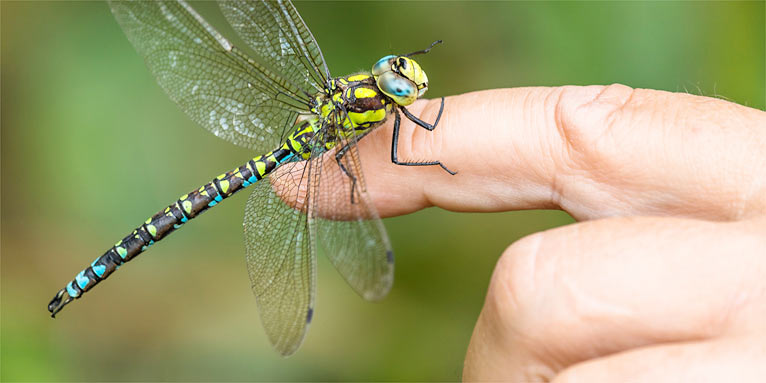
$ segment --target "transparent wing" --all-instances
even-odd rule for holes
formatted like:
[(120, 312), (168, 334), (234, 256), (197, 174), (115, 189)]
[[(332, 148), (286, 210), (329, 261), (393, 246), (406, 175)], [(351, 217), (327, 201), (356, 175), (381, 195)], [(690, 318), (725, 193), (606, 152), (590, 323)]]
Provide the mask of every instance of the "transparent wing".
[(258, 63), (233, 46), (186, 3), (180, 0), (176, 2), (152, 1), (109, 1), (112, 11), (128, 38), (145, 60), (148, 66), (162, 88), (192, 119), (217, 136), (235, 144), (261, 152), (269, 150), (279, 145), (298, 112), (308, 110), (311, 97), (316, 86), (306, 87), (308, 82), (295, 83)]
[[(315, 297), (316, 263), (316, 256), (310, 240), (307, 219), (304, 208), (295, 209), (284, 202), (273, 190), (271, 177), (267, 177), (253, 185), (254, 189), (247, 202), (245, 210), (244, 227), (247, 265), (251, 281), (251, 286), (256, 298), (262, 323), (271, 342), (275, 349), (284, 356), (292, 355), (301, 345), (312, 317)], [(282, 165), (278, 182), (280, 182), (285, 191), (294, 194), (307, 188), (300, 183), (307, 181), (309, 177), (303, 175), (303, 167), (292, 167), (290, 163)]]
[[(321, 155), (320, 145), (315, 146), (314, 160), (310, 162), (312, 168), (311, 172), (320, 175), (317, 181), (311, 183), (309, 223), (311, 230), (312, 239), (316, 241), (340, 273), (358, 294), (368, 300), (376, 300), (384, 298), (393, 284), (394, 263), (393, 252), (384, 226), (367, 192), (356, 145), (356, 136), (338, 142), (336, 148), (328, 153)], [(336, 152), (346, 150), (341, 161), (348, 174), (341, 170), (336, 161)]]
[[(321, 51), (317, 43), (295, 8), (289, 1), (267, 1), (219, 0), (219, 4), (225, 17), (233, 28), (256, 53), (256, 59), (266, 66), (273, 69), (292, 82), (307, 89), (317, 85), (325, 84), (330, 75)], [(322, 87), (315, 90), (321, 91)]]

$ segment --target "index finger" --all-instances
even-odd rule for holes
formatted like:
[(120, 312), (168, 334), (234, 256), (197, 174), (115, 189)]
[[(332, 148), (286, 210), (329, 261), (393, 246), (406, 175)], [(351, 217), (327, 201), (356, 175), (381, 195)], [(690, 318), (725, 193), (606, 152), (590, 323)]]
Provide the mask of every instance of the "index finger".
[[(764, 214), (766, 210), (766, 113), (715, 98), (611, 85), (603, 86), (505, 89), (482, 91), (446, 98), (444, 112), (436, 129), (429, 133), (403, 117), (397, 157), (406, 161), (440, 161), (459, 174), (452, 176), (437, 166), (415, 167), (394, 165), (391, 161), (392, 119), (359, 143), (359, 151), (369, 194), (382, 217), (404, 214), (430, 206), (438, 206), (448, 210), (484, 212), (544, 208), (561, 208), (579, 220), (616, 215), (671, 215), (720, 220), (740, 219)], [(427, 123), (434, 121), (439, 109), (439, 100), (418, 101), (408, 109)]]

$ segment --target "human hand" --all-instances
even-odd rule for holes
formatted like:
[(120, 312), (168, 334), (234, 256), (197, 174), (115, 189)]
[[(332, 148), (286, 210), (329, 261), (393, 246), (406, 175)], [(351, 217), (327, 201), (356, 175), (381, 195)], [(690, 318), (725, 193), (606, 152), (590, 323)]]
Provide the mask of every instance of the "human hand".
[[(391, 122), (359, 143), (364, 173), (377, 175), (366, 180), (368, 191), (381, 216), (396, 216), (434, 205), (453, 211), (480, 212), (559, 208), (583, 222), (535, 234), (511, 244), (499, 260), (465, 360), (464, 380), (543, 381), (766, 381), (766, 113), (718, 99), (613, 85), (601, 86), (489, 90), (447, 98), (444, 113), (435, 132), (429, 132), (403, 119), (398, 155), (401, 160), (439, 160), (459, 174), (451, 176), (438, 167), (406, 167), (390, 164)], [(435, 119), (440, 100), (423, 100), (410, 107), (412, 113), (429, 122)]]

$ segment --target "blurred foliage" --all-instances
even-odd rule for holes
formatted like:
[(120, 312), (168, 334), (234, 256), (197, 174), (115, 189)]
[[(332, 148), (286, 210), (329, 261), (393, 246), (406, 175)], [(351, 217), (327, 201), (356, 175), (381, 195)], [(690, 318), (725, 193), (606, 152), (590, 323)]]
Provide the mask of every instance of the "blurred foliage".
[[(160, 244), (51, 321), (45, 308), (50, 297), (83, 267), (150, 214), (182, 194), (253, 155), (196, 128), (161, 91), (113, 19), (105, 3), (96, 2), (0, 2), (2, 85), (2, 288), (1, 379), (5, 381), (234, 380), (458, 380), (463, 358), (495, 261), (508, 245), (526, 234), (573, 222), (565, 213), (537, 211), (490, 214), (458, 214), (433, 209), (385, 221), (398, 256), (396, 283), (388, 299), (376, 304), (362, 302), (325, 261), (320, 259), (317, 314), (304, 347), (293, 357), (284, 360), (271, 350), (260, 326), (244, 265), (241, 226), (245, 196), (233, 199)], [(301, 2), (296, 5), (316, 36), (335, 75), (366, 69), (383, 54), (416, 50), (439, 38), (446, 42), (421, 60), (431, 79), (430, 98), (488, 88), (542, 85), (623, 83), (627, 85), (715, 96), (764, 109), (764, 2), (647, 2)], [(213, 3), (193, 4), (228, 36), (234, 37)]]

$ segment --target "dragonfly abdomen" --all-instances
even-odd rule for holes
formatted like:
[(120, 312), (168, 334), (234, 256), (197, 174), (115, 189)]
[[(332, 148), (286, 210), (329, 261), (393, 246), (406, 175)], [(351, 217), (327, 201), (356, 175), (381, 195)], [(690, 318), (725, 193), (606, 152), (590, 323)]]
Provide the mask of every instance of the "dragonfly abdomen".
[[(164, 238), (187, 222), (228, 197), (260, 180), (270, 173), (278, 166), (300, 152), (296, 153), (295, 145), (301, 143), (295, 140), (294, 134), (289, 141), (279, 148), (264, 155), (253, 158), (242, 166), (220, 175), (200, 188), (182, 196), (176, 201), (164, 209), (156, 213), (94, 261), (63, 288), (56, 295), (48, 305), (48, 309), (53, 316), (72, 300), (77, 299), (107, 277), (122, 265), (143, 252), (151, 245)], [(311, 137), (304, 132), (303, 140)]]

